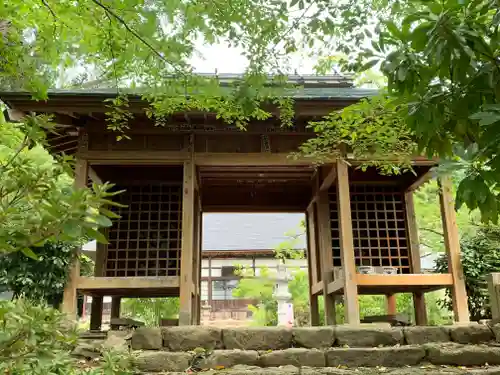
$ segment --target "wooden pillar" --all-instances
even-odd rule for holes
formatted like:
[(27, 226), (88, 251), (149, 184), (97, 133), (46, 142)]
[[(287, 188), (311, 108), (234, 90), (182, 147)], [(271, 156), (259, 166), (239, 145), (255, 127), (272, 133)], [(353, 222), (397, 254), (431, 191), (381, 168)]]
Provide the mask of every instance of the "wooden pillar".
[(397, 313), (397, 306), (396, 295), (394, 294), (388, 294), (387, 296), (386, 294), (387, 313), (389, 315), (396, 315)]
[(192, 324), (193, 318), (193, 289), (192, 291), (193, 283), (194, 239), (194, 217), (195, 179), (195, 164), (191, 161), (185, 161), (184, 166), (183, 193), (182, 202), (182, 226), (180, 284), (180, 300), (179, 325), (188, 325)]
[(489, 297), (490, 305), (492, 316), (492, 320), (494, 324), (500, 322), (500, 280), (500, 273), (492, 273), (487, 276), (487, 280)]
[[(198, 198), (197, 219), (197, 233), (196, 231), (197, 239), (197, 246), (199, 257), (199, 263), (197, 273), (198, 271), (198, 279), (197, 286), (198, 290), (197, 301), (198, 306), (197, 310), (197, 314), (195, 324), (200, 325), (201, 323), (201, 311), (202, 307), (201, 298), (201, 280), (203, 259), (202, 254), (202, 218), (201, 203)], [(199, 197), (199, 190), (198, 195)]]
[(336, 324), (335, 307), (335, 296), (328, 294), (328, 284), (333, 281), (333, 258), (330, 219), (330, 212), (328, 192), (327, 190), (318, 192), (317, 212), (318, 242), (320, 249), (321, 259), (320, 261), (323, 285), (323, 293), (325, 308), (325, 325), (332, 325)]
[[(80, 266), (78, 257), (79, 253), (79, 249), (77, 249), (77, 254), (71, 267), (68, 280), (64, 290), (61, 311), (67, 314), (72, 319), (77, 319), (77, 287), (80, 274)], [(74, 184), (75, 188), (84, 188), (87, 184), (88, 173), (89, 165), (87, 160), (79, 159), (77, 157), (75, 168), (75, 177)]]
[[(421, 273), (421, 261), (418, 230), (414, 206), (413, 191), (407, 191), (404, 196), (405, 200), (406, 223), (411, 263), (411, 271), (413, 274), (417, 274)], [(413, 295), (413, 300), (415, 315), (415, 323), (422, 326), (427, 324), (427, 314), (426, 310), (425, 297), (422, 292), (415, 292)]]
[(356, 271), (354, 247), (350, 200), (349, 180), (348, 173), (348, 165), (342, 160), (337, 160), (337, 198), (339, 221), (339, 235), (344, 284), (344, 299), (345, 323), (353, 325), (360, 325), (358, 295), (356, 279)]
[(111, 306), (111, 315), (110, 313), (111, 318), (120, 318), (121, 304), (121, 297), (112, 297)]
[(102, 323), (103, 303), (103, 297), (101, 296), (93, 296), (92, 299), (90, 319), (90, 330), (97, 331), (101, 330)]
[(454, 207), (454, 203), (452, 193), (452, 184), (450, 178), (442, 178), (439, 180), (440, 190), (440, 200), (444, 239), (445, 246), (448, 258), (448, 271), (452, 274), (453, 282), (453, 286), (451, 289), (453, 308), (455, 321), (459, 323), (469, 323), (469, 316), (467, 296), (465, 285), (465, 281), (460, 256), (460, 247), (458, 229), (456, 222), (456, 215)]
[(318, 326), (320, 322), (319, 316), (318, 295), (312, 293), (312, 286), (318, 282), (317, 268), (316, 249), (317, 244), (316, 233), (316, 226), (314, 220), (313, 206), (306, 211), (306, 217), (307, 250), (307, 259), (308, 271), (309, 289), (310, 311), (310, 322), (311, 326)]

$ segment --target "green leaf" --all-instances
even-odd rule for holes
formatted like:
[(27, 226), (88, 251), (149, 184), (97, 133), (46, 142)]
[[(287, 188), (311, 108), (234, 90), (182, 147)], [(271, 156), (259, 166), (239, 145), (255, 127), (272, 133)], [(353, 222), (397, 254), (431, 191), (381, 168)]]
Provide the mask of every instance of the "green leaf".
[(394, 22), (390, 21), (388, 21), (384, 24), (386, 24), (388, 30), (392, 35), (396, 37), (400, 37), (401, 35), (401, 33), (399, 29)]
[(21, 251), (24, 255), (34, 260), (38, 260), (39, 258), (36, 253), (35, 253), (29, 248), (25, 248), (21, 249)]
[(89, 236), (93, 239), (102, 244), (107, 244), (109, 243), (105, 236), (99, 231), (96, 230), (91, 228), (88, 228), (86, 231)]
[(379, 59), (374, 59), (369, 61), (362, 66), (359, 71), (362, 72), (368, 70), (376, 65), (379, 61)]
[(91, 218), (100, 226), (103, 227), (111, 227), (112, 225), (112, 221), (107, 217), (103, 215), (97, 215)]
[(479, 125), (484, 126), (490, 125), (499, 121), (500, 121), (500, 113), (492, 112), (478, 112), (468, 117), (472, 120), (479, 120)]

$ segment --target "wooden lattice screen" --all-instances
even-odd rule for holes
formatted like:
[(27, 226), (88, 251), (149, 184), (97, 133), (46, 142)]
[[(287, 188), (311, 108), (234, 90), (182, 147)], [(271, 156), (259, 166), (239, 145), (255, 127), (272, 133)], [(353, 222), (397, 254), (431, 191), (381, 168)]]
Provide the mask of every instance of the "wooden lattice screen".
[[(410, 274), (410, 263), (407, 234), (405, 220), (404, 194), (396, 186), (378, 185), (367, 185), (351, 184), (350, 191), (351, 207), (356, 266), (367, 266), (380, 267), (389, 266), (397, 268), (399, 273)], [(337, 197), (335, 189), (330, 189), (330, 211), (333, 257), (334, 267), (341, 267), (341, 261), (337, 204)]]
[(181, 183), (171, 184), (160, 184), (132, 186), (126, 187), (126, 191), (118, 196), (118, 201), (128, 207), (116, 209), (121, 219), (116, 219), (113, 225), (108, 232), (109, 242), (106, 253), (105, 275), (109, 277), (136, 276), (179, 276), (180, 272), (182, 192), (182, 187)]

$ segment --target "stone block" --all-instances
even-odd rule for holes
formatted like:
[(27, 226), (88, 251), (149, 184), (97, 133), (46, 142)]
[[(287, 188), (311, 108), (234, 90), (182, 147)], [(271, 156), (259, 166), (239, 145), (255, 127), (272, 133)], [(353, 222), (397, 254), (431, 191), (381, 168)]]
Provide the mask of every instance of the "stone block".
[(185, 372), (189, 367), (192, 356), (188, 353), (180, 352), (152, 351), (144, 351), (137, 354), (135, 360), (135, 364), (138, 370), (145, 372), (165, 372), (174, 371)]
[(223, 329), (222, 336), (224, 348), (229, 349), (256, 350), (276, 350), (289, 348), (292, 343), (292, 330), (278, 327), (268, 327), (264, 328), (243, 328)]
[(187, 351), (199, 348), (203, 348), (207, 350), (222, 349), (222, 337), (221, 330), (213, 327), (191, 326), (179, 326), (177, 327), (164, 327), (161, 329), (163, 340), (163, 346), (171, 351)]
[(479, 366), (487, 363), (490, 365), (500, 365), (500, 347), (496, 347), (484, 345), (465, 345), (453, 343), (449, 343), (447, 344), (429, 344), (425, 345), (427, 356), (427, 360), (433, 364), (438, 365), (474, 366)]
[(267, 353), (261, 354), (259, 363), (263, 367), (276, 367), (289, 365), (299, 367), (307, 366), (308, 367), (325, 367), (325, 357), (324, 352), (318, 349), (292, 348), (283, 350), (273, 351)]
[(333, 346), (335, 340), (334, 331), (333, 327), (299, 327), (297, 328), (293, 328), (293, 341), (294, 345), (298, 347), (311, 348), (328, 348)]
[(462, 326), (461, 325), (453, 326), (449, 328), (452, 341), (457, 343), (464, 344), (475, 344), (486, 343), (494, 340), (494, 336), (493, 332), (488, 325), (475, 324), (471, 324)]
[(414, 327), (407, 327), (403, 328), (403, 332), (406, 343), (410, 345), (423, 344), (437, 342), (447, 342), (451, 341), (449, 329), (444, 327), (432, 326), (416, 326)]
[(105, 340), (82, 340), (73, 350), (71, 354), (74, 356), (88, 359), (92, 359), (97, 358), (101, 356), (101, 352), (102, 344)]
[(326, 365), (332, 367), (340, 366), (355, 367), (374, 367), (378, 366), (391, 367), (411, 366), (417, 364), (422, 361), (425, 356), (425, 351), (422, 347), (416, 346), (403, 346), (399, 347), (363, 348), (332, 348), (326, 350)]
[(200, 362), (199, 367), (203, 369), (211, 368), (214, 369), (220, 366), (227, 368), (233, 367), (237, 365), (241, 365), (254, 366), (258, 365), (259, 355), (257, 351), (249, 350), (214, 350), (208, 357)]
[(402, 328), (366, 328), (343, 326), (339, 326), (335, 328), (335, 334), (336, 342), (339, 346), (358, 347), (368, 347), (389, 346), (393, 346), (399, 344), (403, 344), (404, 340)]
[(131, 340), (131, 345), (132, 349), (137, 350), (158, 350), (162, 348), (162, 334), (160, 328), (156, 328), (140, 327), (133, 332)]
[[(129, 336), (125, 335), (118, 335), (110, 334), (104, 341), (102, 345), (102, 349), (105, 350), (124, 351), (128, 351), (129, 349), (129, 343), (130, 341), (126, 338)], [(120, 331), (115, 331), (118, 332), (122, 332)]]

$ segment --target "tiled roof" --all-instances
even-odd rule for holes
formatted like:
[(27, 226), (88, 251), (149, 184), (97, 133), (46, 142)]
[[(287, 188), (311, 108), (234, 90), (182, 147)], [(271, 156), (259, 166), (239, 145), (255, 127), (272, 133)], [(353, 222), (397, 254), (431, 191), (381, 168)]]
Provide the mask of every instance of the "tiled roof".
[[(300, 221), (304, 219), (304, 214), (280, 214), (272, 213), (246, 214), (224, 213), (207, 213), (203, 215), (203, 250), (260, 250), (273, 249), (288, 238), (286, 234), (291, 232), (298, 233)], [(301, 249), (306, 248), (306, 236), (302, 234), (297, 242), (297, 247)]]

